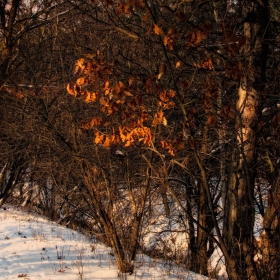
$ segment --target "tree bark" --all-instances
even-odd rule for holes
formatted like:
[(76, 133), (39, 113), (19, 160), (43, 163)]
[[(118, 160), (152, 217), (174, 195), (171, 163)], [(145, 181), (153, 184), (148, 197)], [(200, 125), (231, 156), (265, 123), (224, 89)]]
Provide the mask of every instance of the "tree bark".
[(13, 161), (11, 167), (6, 167), (9, 174), (8, 175), (7, 174), (8, 178), (5, 184), (5, 175), (1, 176), (0, 184), (2, 184), (2, 191), (0, 194), (0, 207), (4, 206), (3, 205), (7, 200), (11, 194), (19, 180), (23, 170), (24, 169), (23, 160), (21, 156), (17, 156)]
[(268, 204), (264, 218), (263, 227), (265, 231), (261, 237), (261, 242), (262, 264), (262, 273), (263, 279), (271, 280), (275, 279), (279, 279), (280, 275), (280, 253), (279, 255), (280, 247), (280, 185), (280, 169), (278, 168), (274, 173), (274, 180), (273, 180), (270, 192), (268, 195)]
[(261, 93), (263, 85), (263, 67), (266, 63), (266, 48), (262, 42), (267, 26), (267, 8), (268, 3), (265, 1), (252, 4), (250, 1), (244, 1), (242, 8), (244, 20), (243, 29), (243, 35), (246, 39), (246, 43), (240, 50), (243, 56), (242, 63), (243, 74), (240, 80), (238, 92), (238, 99), (236, 105), (236, 129), (235, 148), (232, 159), (231, 175), (227, 192), (225, 215), (225, 228), (224, 237), (233, 263), (234, 271), (228, 265), (228, 272), (230, 279), (259, 279), (254, 260), (254, 239), (253, 230), (255, 218), (254, 193), (254, 188), (256, 173), (257, 153), (258, 131), (258, 126), (261, 108)]

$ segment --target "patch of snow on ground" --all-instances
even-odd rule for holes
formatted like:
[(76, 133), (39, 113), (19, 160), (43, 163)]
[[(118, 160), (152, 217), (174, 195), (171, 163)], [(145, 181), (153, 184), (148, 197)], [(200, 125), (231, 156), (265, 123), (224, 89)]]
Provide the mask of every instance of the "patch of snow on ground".
[(82, 234), (59, 225), (33, 213), (29, 213), (14, 209), (13, 207), (5, 206), (0, 211), (0, 271), (1, 279), (6, 280), (19, 279), (30, 280), (45, 279), (58, 280), (65, 279), (69, 280), (83, 279), (94, 280), (101, 279), (105, 280), (114, 279), (125, 279), (129, 280), (136, 279), (150, 280), (179, 279), (194, 280), (209, 279), (194, 273), (185, 271), (184, 269), (173, 264), (168, 265), (164, 265), (158, 260), (154, 260), (142, 255), (137, 256), (136, 268), (133, 275), (119, 275), (116, 266), (116, 262), (110, 249), (99, 243), (94, 242), (86, 237)]

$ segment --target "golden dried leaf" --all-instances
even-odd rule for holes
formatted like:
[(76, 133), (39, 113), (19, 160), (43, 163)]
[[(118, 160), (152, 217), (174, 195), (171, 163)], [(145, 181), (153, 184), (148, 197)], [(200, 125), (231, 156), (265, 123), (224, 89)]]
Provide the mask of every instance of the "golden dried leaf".
[(99, 101), (101, 105), (106, 106), (107, 104), (107, 99), (103, 98), (105, 97), (100, 97)]
[(179, 68), (181, 64), (181, 63), (182, 62), (178, 61), (175, 66), (175, 68)]
[(160, 35), (164, 34), (162, 30), (158, 25), (154, 23), (152, 29), (155, 34)]
[(76, 84), (79, 86), (81, 86), (85, 84), (85, 78), (84, 77), (80, 77), (80, 78), (76, 80)]
[(95, 144), (99, 144), (103, 142), (104, 136), (105, 135), (100, 134), (99, 131), (96, 131), (95, 134), (95, 141), (94, 139)]
[(117, 85), (116, 86), (112, 88), (112, 93), (113, 95), (117, 95), (121, 92), (121, 88)]
[(66, 87), (67, 91), (70, 95), (76, 96), (76, 93), (70, 88), (70, 84), (68, 83)]
[(110, 138), (107, 136), (105, 140), (103, 146), (105, 147), (103, 148), (108, 148), (110, 145)]
[(166, 149), (168, 147), (168, 143), (164, 140), (160, 141), (160, 144), (162, 148)]
[(159, 97), (162, 102), (166, 102), (170, 99), (167, 97), (166, 91), (164, 91), (160, 93)]
[(90, 122), (90, 127), (92, 127), (97, 126), (101, 124), (102, 120), (100, 117), (95, 117), (97, 118), (93, 118)]
[(175, 151), (173, 149), (169, 149), (168, 151), (171, 156), (175, 156)]
[(122, 90), (124, 88), (124, 84), (120, 81), (119, 80), (118, 85)]
[(86, 103), (92, 102), (91, 101), (91, 95), (88, 91), (86, 94), (86, 96), (84, 100)]
[(124, 146), (124, 147), (128, 147), (132, 145), (131, 144), (134, 142), (132, 141), (126, 141), (125, 145)]
[(104, 84), (103, 90), (104, 89), (105, 90), (109, 88), (109, 81), (106, 81)]
[(76, 63), (75, 68), (75, 73), (77, 73), (83, 71), (84, 67), (85, 67), (84, 64), (84, 59), (83, 58), (79, 59)]
[(167, 46), (169, 41), (169, 37), (166, 35), (165, 37), (164, 35), (163, 42), (166, 47)]
[(133, 96), (129, 91), (125, 91), (123, 92), (125, 96)]
[(162, 122), (164, 126), (167, 126), (167, 120), (164, 116)]
[[(152, 126), (156, 126), (156, 125), (164, 122), (164, 114), (162, 110), (160, 110), (160, 111), (156, 113), (153, 121)], [(167, 124), (167, 121), (166, 122)]]
[(86, 96), (84, 100), (86, 103), (91, 102), (95, 102), (97, 97), (97, 93), (93, 92), (93, 93), (88, 92), (90, 91), (86, 91)]

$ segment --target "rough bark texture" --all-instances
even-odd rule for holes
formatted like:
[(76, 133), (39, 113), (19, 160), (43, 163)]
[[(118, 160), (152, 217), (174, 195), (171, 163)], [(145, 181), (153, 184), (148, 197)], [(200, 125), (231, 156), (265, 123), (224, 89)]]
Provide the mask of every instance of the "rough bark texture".
[(268, 199), (268, 206), (264, 218), (264, 222), (263, 226), (265, 231), (261, 237), (259, 246), (262, 254), (262, 279), (266, 279), (270, 280), (275, 279), (279, 279), (280, 275), (280, 219), (280, 170), (278, 169), (274, 173), (275, 178), (272, 185)]
[(254, 242), (253, 229), (255, 217), (254, 196), (254, 188), (256, 172), (258, 128), (260, 106), (261, 106), (260, 100), (262, 87), (261, 83), (263, 79), (262, 74), (263, 59), (265, 58), (265, 48), (262, 41), (265, 33), (266, 26), (267, 4), (265, 1), (261, 3), (252, 3), (249, 1), (244, 1), (242, 8), (244, 18), (243, 29), (243, 34), (246, 39), (246, 43), (241, 50), (243, 56), (242, 61), (242, 66), (244, 70), (244, 74), (240, 81), (236, 106), (237, 115), (236, 120), (236, 139), (235, 148), (232, 159), (232, 169), (227, 194), (226, 203), (227, 207), (225, 213), (225, 235), (226, 242), (233, 264), (233, 272), (229, 265), (228, 270), (230, 279), (259, 279), (254, 260)]
[(14, 189), (20, 178), (21, 174), (24, 169), (23, 160), (20, 156), (14, 158), (13, 161), (8, 172), (10, 174), (4, 174), (7, 176), (2, 175), (0, 181), (1, 186), (0, 201), (0, 207), (4, 206), (3, 205), (7, 200)]

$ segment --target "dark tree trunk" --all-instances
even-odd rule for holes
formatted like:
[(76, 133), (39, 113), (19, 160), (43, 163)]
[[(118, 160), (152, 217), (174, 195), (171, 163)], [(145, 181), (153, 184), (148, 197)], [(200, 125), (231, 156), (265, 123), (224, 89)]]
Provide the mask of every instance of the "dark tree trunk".
[(262, 275), (263, 279), (271, 280), (280, 278), (280, 222), (280, 169), (278, 168), (274, 174), (275, 178), (274, 178), (270, 192), (268, 196), (268, 204), (264, 218), (263, 227), (265, 231), (261, 238), (261, 244), (260, 248), (262, 256)]

